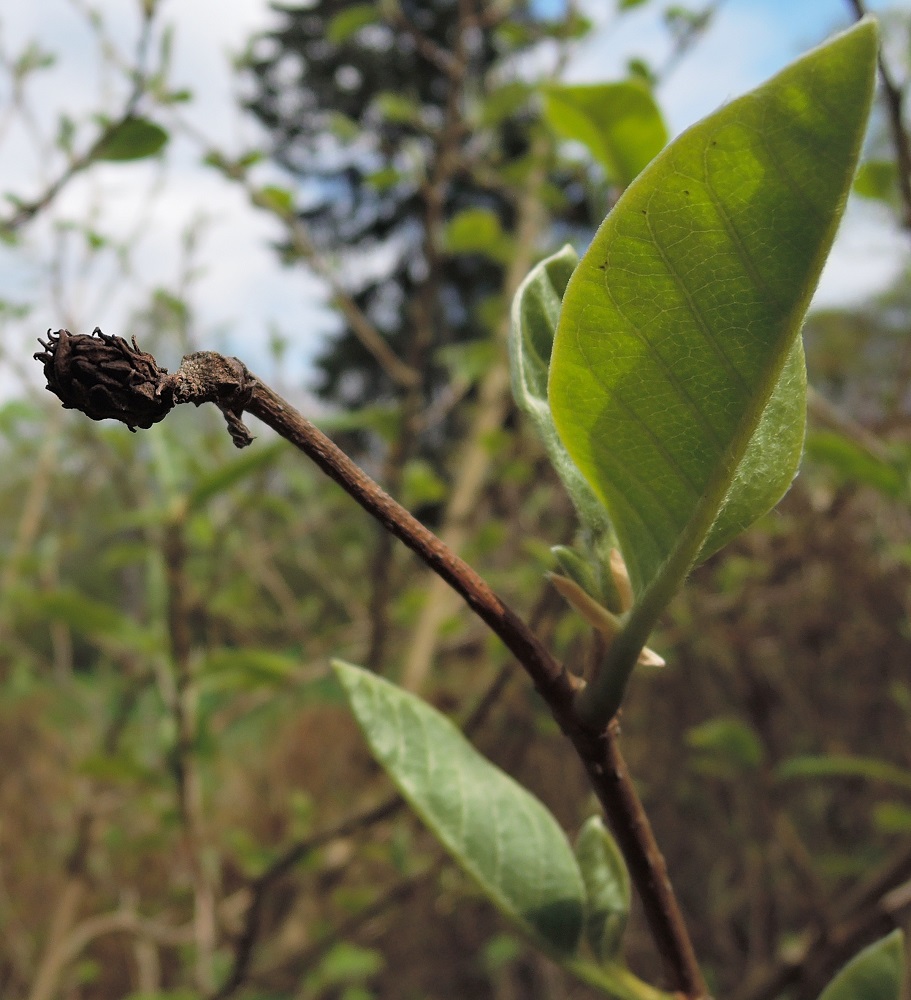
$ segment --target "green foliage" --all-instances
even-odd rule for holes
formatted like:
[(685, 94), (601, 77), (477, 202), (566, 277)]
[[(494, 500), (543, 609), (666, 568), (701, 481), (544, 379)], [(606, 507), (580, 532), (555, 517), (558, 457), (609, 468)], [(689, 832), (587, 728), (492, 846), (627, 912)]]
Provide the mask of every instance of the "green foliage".
[(889, 785), (911, 791), (911, 771), (896, 766), (886, 761), (865, 757), (841, 755), (822, 756), (808, 755), (791, 758), (781, 763), (776, 772), (779, 779), (783, 781), (803, 780), (823, 778), (860, 778)]
[(274, 465), (279, 458), (288, 454), (289, 446), (283, 441), (279, 440), (249, 452), (244, 452), (228, 461), (221, 463), (218, 467), (199, 476), (187, 497), (187, 511), (192, 512), (203, 508), (216, 497), (225, 493), (254, 475)]
[[(633, 1000), (671, 1000), (627, 971), (656, 964), (642, 920), (631, 919), (626, 866), (599, 820), (584, 823), (572, 857), (554, 817), (476, 754), (442, 718), (370, 674), (354, 676), (365, 730), (395, 757), (390, 769), (417, 772), (415, 798), (438, 805), (437, 833), (469, 802), (473, 837), (450, 850), (461, 864), (487, 865), (480, 884), (527, 934), (496, 937), (503, 923), (448, 867), (436, 878), (439, 847), (402, 812), (366, 829), (347, 820), (387, 795), (385, 776), (369, 766), (326, 655), (395, 665), (409, 649), (428, 586), (408, 554), (385, 542), (337, 490), (267, 437), (242, 455), (231, 450), (216, 412), (179, 413), (143, 436), (46, 409), (31, 398), (0, 407), (0, 511), (8, 532), (0, 541), (0, 802), (3, 875), (0, 980), (12, 1000), (24, 996), (74, 874), (82, 884), (79, 920), (66, 945), (134, 905), (151, 934), (140, 942), (119, 930), (87, 941), (61, 971), (58, 992), (127, 995), (141, 970), (145, 1000), (179, 1000), (213, 993), (199, 978), (209, 958), (218, 990), (264, 874), (280, 871), (257, 904), (252, 979), (237, 989), (238, 1000), (285, 1000), (302, 990), (315, 997), (519, 995), (553, 989)], [(811, 469), (779, 511), (737, 542), (729, 559), (704, 565), (672, 606), (659, 642), (672, 666), (637, 678), (624, 714), (624, 742), (695, 930), (700, 958), (718, 997), (757, 979), (824, 901), (907, 850), (909, 780), (903, 753), (911, 712), (906, 676), (908, 458), (888, 429), (904, 427), (907, 304), (899, 295), (848, 317), (825, 342), (834, 358), (825, 387), (886, 441), (815, 431), (806, 443)], [(471, 414), (500, 358), (505, 278), (518, 255), (567, 241), (587, 245), (593, 171), (576, 146), (567, 162), (540, 123), (543, 102), (556, 132), (588, 148), (607, 177), (622, 187), (648, 159), (639, 138), (658, 146), (654, 100), (637, 120), (629, 83), (607, 86), (615, 105), (586, 102), (597, 88), (540, 88), (508, 68), (587, 25), (536, 20), (518, 3), (515, 19), (481, 35), (465, 80), (466, 164), (449, 191), (433, 244), (445, 266), (438, 300), (413, 276), (423, 274), (423, 178), (433, 175), (446, 80), (375, 5), (320, 0), (296, 11), (275, 51), (306, 65), (306, 86), (286, 85), (259, 103), (282, 165), (303, 168), (304, 185), (259, 187), (261, 153), (208, 157), (226, 181), (243, 181), (279, 222), (312, 224), (318, 248), (403, 358), (419, 308), (435, 318), (422, 348), (430, 381), (406, 405), (349, 341), (334, 373), (363, 406), (320, 414), (320, 423), (382, 474), (391, 492), (433, 523), (462, 471), (450, 432)], [(466, 554), (568, 666), (592, 669), (602, 651), (539, 579), (556, 557), (561, 572), (616, 611), (607, 554), (615, 542), (606, 506), (558, 437), (546, 388), (561, 304), (578, 259), (568, 247), (533, 268), (512, 308), (514, 397), (537, 431), (583, 526), (573, 544), (574, 514), (540, 452), (512, 416), (484, 442), (495, 468), (469, 516)], [(449, 709), (496, 691), (483, 731), (484, 746), (574, 831), (591, 810), (591, 793), (537, 699), (513, 686), (485, 688), (505, 660), (501, 649), (458, 615), (449, 615), (428, 697)], [(169, 358), (197, 344), (190, 292), (162, 290), (126, 332)], [(855, 961), (827, 990), (825, 1000), (896, 997), (901, 955), (893, 943)], [(802, 400), (784, 390), (780, 409), (759, 428), (785, 455), (762, 452), (750, 482), (798, 449)], [(562, 215), (525, 246), (514, 244), (519, 189), (542, 170), (536, 206)], [(712, 235), (670, 207), (685, 181), (660, 172), (677, 154), (667, 151), (653, 174), (669, 191), (664, 221), (689, 249)], [(433, 43), (447, 47), (455, 3), (412, 4)], [(733, 154), (762, 158), (748, 141), (730, 151), (733, 180), (712, 179), (729, 203), (746, 193), (764, 207)], [(572, 921), (540, 919), (540, 888), (572, 887)], [(119, 247), (95, 223), (65, 228), (96, 261)], [(860, 384), (858, 350), (865, 345), (895, 384), (893, 404), (879, 374)], [(81, 124), (61, 116), (58, 140), (68, 159), (80, 158)], [(378, 247), (402, 253), (379, 281), (359, 263)], [(529, 936), (580, 981), (565, 988), (531, 951)], [(489, 871), (509, 811), (510, 878)], [(157, 75), (142, 107), (186, 99)], [(725, 508), (731, 533), (765, 505), (748, 491), (737, 516)], [(210, 903), (217, 914), (215, 954), (195, 934)], [(854, 189), (889, 194), (873, 160)], [(808, 213), (782, 213), (766, 221), (787, 237)], [(338, 86), (336, 70), (350, 64), (365, 72), (353, 91)], [(681, 38), (704, 22), (678, 8), (670, 17)], [(804, 377), (798, 350), (787, 356), (792, 383)], [(636, 277), (645, 311), (652, 272)], [(20, 306), (0, 303), (4, 333)], [(724, 521), (696, 559), (724, 541)], [(120, 134), (127, 158), (144, 148)], [(691, 266), (708, 275), (704, 245)], [(837, 747), (835, 756), (807, 756), (814, 747)], [(776, 435), (775, 421), (792, 422), (794, 434)], [(710, 296), (715, 274), (691, 292)], [(889, 351), (879, 321), (892, 324)]]
[[(793, 480), (802, 450), (805, 377), (798, 331), (834, 234), (854, 171), (872, 95), (877, 39), (875, 23), (867, 21), (799, 60), (756, 91), (726, 106), (678, 138), (629, 188), (604, 223), (566, 288), (551, 360), (549, 398), (555, 424), (566, 449), (610, 512), (638, 601), (628, 628), (612, 650), (612, 670), (590, 698), (608, 715), (617, 709), (624, 682), (658, 615), (690, 569), (772, 507)], [(832, 128), (832, 107), (838, 108), (838, 128)]]
[(687, 743), (696, 750), (715, 758), (717, 762), (727, 773), (736, 776), (756, 769), (763, 761), (763, 748), (758, 738), (751, 728), (738, 719), (726, 718), (715, 718), (691, 729), (687, 734)]
[(897, 181), (898, 177), (897, 166), (894, 161), (870, 160), (860, 165), (853, 185), (853, 189), (855, 193), (865, 198), (889, 202), (894, 199), (897, 189)]
[(139, 117), (129, 117), (107, 130), (91, 151), (90, 158), (94, 160), (123, 162), (146, 158), (154, 155), (161, 151), (169, 139), (167, 131), (152, 121)]
[(480, 253), (496, 260), (505, 261), (509, 259), (512, 248), (511, 241), (503, 231), (498, 215), (488, 210), (477, 207), (459, 212), (448, 223), (445, 236), (446, 247), (450, 253)]
[(362, 948), (340, 941), (325, 956), (314, 971), (306, 979), (306, 988), (314, 995), (331, 988), (360, 983), (367, 981), (381, 971), (385, 963), (382, 955), (375, 950)]
[(585, 884), (587, 901), (585, 924), (586, 938), (597, 960), (602, 963), (618, 959), (631, 903), (631, 887), (625, 863), (616, 842), (599, 817), (594, 815), (583, 825), (575, 845), (575, 855)]
[[(869, 21), (795, 63), (752, 94), (731, 103), (682, 135), (629, 189), (604, 224), (566, 289), (551, 365), (550, 400), (558, 430), (570, 454), (611, 511), (637, 594), (656, 585), (671, 591), (698, 556), (705, 557), (767, 510), (793, 480), (802, 445), (803, 370), (795, 338), (833, 236), (853, 173), (871, 98), (876, 48), (876, 26)], [(833, 128), (828, 107), (839, 108), (839, 128)]]
[(578, 263), (578, 256), (568, 245), (533, 268), (518, 289), (511, 306), (510, 359), (513, 396), (517, 404), (531, 420), (541, 439), (550, 460), (575, 506), (593, 548), (604, 548), (612, 538), (610, 523), (605, 509), (569, 455), (557, 432), (547, 397), (547, 379), (562, 300), (568, 282)]
[(842, 482), (864, 483), (891, 497), (898, 498), (907, 496), (909, 491), (909, 473), (906, 462), (897, 458), (891, 462), (878, 455), (874, 455), (860, 444), (838, 433), (829, 431), (817, 431), (807, 435), (806, 454), (814, 460), (825, 463), (835, 470)]
[(625, 189), (664, 146), (668, 138), (666, 126), (649, 87), (639, 79), (608, 84), (548, 86), (544, 92), (546, 120), (559, 136), (583, 143), (602, 166), (609, 181)]
[(328, 41), (335, 45), (341, 45), (368, 24), (374, 23), (378, 17), (378, 11), (376, 5), (372, 3), (362, 3), (353, 5), (339, 12), (329, 23), (326, 35)]
[(374, 753), (407, 800), (453, 856), (503, 912), (547, 948), (559, 954), (573, 955), (582, 932), (585, 901), (583, 881), (564, 833), (546, 808), (519, 784), (484, 759), (447, 718), (416, 697), (359, 668), (336, 661), (334, 665), (358, 722)]
[(155, 633), (143, 628), (129, 616), (122, 613), (108, 603), (95, 600), (69, 588), (62, 588), (46, 594), (21, 593), (21, 598), (29, 615), (38, 615), (50, 621), (58, 621), (81, 633), (97, 640), (108, 641), (120, 648), (146, 654), (160, 650), (161, 640)]
[(863, 950), (846, 965), (820, 995), (819, 1000), (900, 1000), (904, 961), (903, 933), (897, 930)]
[(271, 211), (280, 217), (288, 217), (294, 214), (294, 194), (287, 189), (273, 185), (269, 185), (255, 192), (254, 198), (258, 205)]

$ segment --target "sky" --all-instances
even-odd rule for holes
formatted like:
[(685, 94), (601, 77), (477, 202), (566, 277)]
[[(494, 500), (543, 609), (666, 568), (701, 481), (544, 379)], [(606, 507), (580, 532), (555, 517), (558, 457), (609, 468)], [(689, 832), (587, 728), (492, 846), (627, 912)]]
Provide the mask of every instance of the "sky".
[[(164, 161), (100, 166), (68, 187), (52, 211), (26, 230), (22, 247), (0, 251), (0, 298), (33, 305), (25, 330), (51, 328), (122, 330), (129, 314), (155, 286), (175, 287), (184, 269), (186, 231), (196, 233), (196, 272), (188, 289), (197, 335), (209, 346), (242, 355), (268, 375), (265, 344), (271, 331), (279, 331), (291, 343), (280, 373), (290, 380), (306, 380), (311, 359), (336, 321), (324, 304), (321, 284), (299, 268), (281, 269), (269, 244), (279, 237), (278, 225), (250, 206), (238, 188), (201, 163), (198, 145), (178, 135), (171, 143)], [(662, 85), (658, 98), (674, 133), (756, 84), (851, 20), (846, 0), (726, 0), (707, 34)], [(238, 153), (264, 141), (256, 123), (237, 110), (237, 85), (230, 62), (253, 35), (274, 23), (267, 0), (160, 0), (160, 16), (176, 25), (171, 82), (194, 93), (184, 113), (189, 123), (227, 153)], [(99, 74), (98, 46), (79, 9), (84, 0), (34, 0), (27, 4), (8, 1), (0, 7), (0, 47), (8, 56), (32, 40), (59, 56), (54, 66), (35, 77), (31, 98), (37, 123), (45, 128), (63, 111), (79, 121), (117, 93), (119, 83), (110, 75)], [(885, 288), (906, 264), (907, 241), (886, 209), (860, 202), (851, 205), (815, 300), (816, 306), (848, 305)], [(566, 79), (576, 82), (621, 78), (629, 56), (639, 55), (660, 66), (669, 46), (659, 13), (669, 4), (655, 0), (619, 18), (608, 16), (609, 2), (588, 0), (596, 29), (567, 63)], [(28, 128), (18, 118), (7, 128), (3, 114), (10, 96), (0, 89), (0, 194), (35, 195), (55, 173), (53, 160), (36, 147)], [(140, 235), (132, 272), (124, 279), (103, 253), (85, 261), (67, 248), (53, 265), (55, 248), (77, 246), (73, 236), (61, 235), (58, 223), (88, 215), (99, 231), (122, 238)], [(137, 38), (139, 0), (94, 0), (112, 44), (129, 53)], [(257, 175), (258, 183), (288, 183), (275, 169), (264, 164)]]

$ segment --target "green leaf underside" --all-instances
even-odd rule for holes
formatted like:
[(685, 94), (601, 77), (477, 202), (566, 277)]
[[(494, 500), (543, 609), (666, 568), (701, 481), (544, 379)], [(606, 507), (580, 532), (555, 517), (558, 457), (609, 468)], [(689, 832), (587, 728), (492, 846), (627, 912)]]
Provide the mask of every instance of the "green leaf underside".
[(510, 339), (510, 364), (513, 396), (518, 406), (532, 421), (543, 443), (549, 459), (573, 502), (585, 528), (595, 539), (611, 531), (607, 511), (567, 452), (557, 432), (547, 397), (547, 383), (553, 345), (564, 292), (578, 261), (576, 252), (568, 244), (532, 269), (518, 289), (512, 303)]
[(595, 955), (602, 962), (614, 960), (618, 955), (630, 908), (631, 892), (629, 876), (619, 848), (599, 817), (593, 816), (583, 825), (575, 846), (575, 853), (586, 888), (587, 901), (585, 926), (586, 936)]
[(819, 1000), (900, 1000), (904, 961), (903, 932), (897, 930), (858, 953), (836, 976), (820, 995)]
[(480, 755), (446, 717), (412, 694), (360, 668), (337, 661), (333, 664), (354, 713), (376, 759), (382, 764), (402, 794), (460, 866), (469, 873), (498, 908), (553, 952), (567, 956), (574, 954), (582, 932), (584, 909), (584, 887), (574, 855), (560, 826), (540, 801)]
[(613, 83), (585, 85), (552, 85), (545, 90), (545, 116), (553, 129), (560, 137), (582, 142), (603, 167), (609, 180), (623, 187), (627, 186), (663, 148), (668, 138), (666, 126), (649, 87), (643, 81), (634, 80)]
[(691, 567), (771, 507), (786, 490), (796, 471), (803, 440), (805, 376), (797, 334), (841, 215), (855, 165), (872, 94), (876, 49), (876, 23), (867, 20), (795, 63), (759, 89), (735, 101), (685, 132), (634, 182), (605, 221), (567, 287), (554, 347), (549, 390), (554, 419), (565, 447), (608, 508), (638, 595), (664, 570), (668, 595)]

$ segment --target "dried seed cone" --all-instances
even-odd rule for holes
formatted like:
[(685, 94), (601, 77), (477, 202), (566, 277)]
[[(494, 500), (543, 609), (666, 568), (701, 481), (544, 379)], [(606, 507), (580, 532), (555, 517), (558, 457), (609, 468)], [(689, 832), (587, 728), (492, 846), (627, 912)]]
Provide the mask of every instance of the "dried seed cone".
[(38, 339), (44, 350), (35, 354), (35, 358), (43, 363), (48, 389), (59, 397), (65, 408), (78, 409), (94, 420), (116, 419), (125, 423), (132, 430), (149, 427), (163, 419), (174, 405), (173, 393), (166, 369), (159, 367), (152, 356), (139, 349), (134, 338), (131, 345), (121, 337), (104, 335), (97, 327), (92, 335), (72, 334), (64, 329), (54, 332), (48, 331), (47, 340)]

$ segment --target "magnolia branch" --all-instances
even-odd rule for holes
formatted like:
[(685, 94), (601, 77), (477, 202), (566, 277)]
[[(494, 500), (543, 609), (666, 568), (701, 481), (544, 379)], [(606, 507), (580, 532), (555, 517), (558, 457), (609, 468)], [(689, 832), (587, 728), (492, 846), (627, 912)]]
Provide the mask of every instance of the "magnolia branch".
[(43, 363), (49, 389), (60, 398), (65, 408), (77, 408), (93, 419), (116, 418), (133, 429), (157, 424), (176, 404), (213, 402), (222, 412), (236, 447), (248, 446), (253, 439), (241, 418), (245, 412), (254, 415), (298, 448), (389, 531), (398, 538), (454, 589), (506, 646), (524, 668), (578, 754), (620, 844), (672, 987), (692, 1000), (708, 997), (692, 944), (647, 817), (620, 753), (616, 721), (602, 733), (588, 728), (576, 713), (575, 699), (582, 683), (557, 662), (522, 619), (494, 592), (483, 578), (375, 483), (355, 463), (307, 419), (247, 369), (240, 360), (211, 352), (199, 352), (185, 356), (177, 372), (170, 374), (136, 344), (95, 331), (96, 335), (74, 335), (63, 329), (40, 341), (43, 349), (34, 356)]

